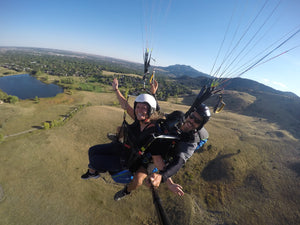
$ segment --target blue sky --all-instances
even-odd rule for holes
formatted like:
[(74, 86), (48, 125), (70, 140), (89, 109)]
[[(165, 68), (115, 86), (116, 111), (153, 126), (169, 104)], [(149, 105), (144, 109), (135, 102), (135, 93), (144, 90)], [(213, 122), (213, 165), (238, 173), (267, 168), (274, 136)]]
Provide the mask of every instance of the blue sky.
[(113, 57), (143, 63), (143, 50), (148, 46), (152, 51), (152, 55), (155, 60), (151, 65), (158, 66), (165, 66), (177, 64), (189, 65), (200, 71), (217, 76), (228, 76), (235, 77), (273, 50), (277, 49), (261, 62), (273, 57), (279, 56), (248, 71), (242, 77), (252, 79), (282, 91), (291, 91), (300, 96), (300, 32), (278, 49), (276, 48), (298, 29), (300, 25), (300, 0), (170, 0), (97, 0), (74, 1), (54, 0), (50, 1), (36, 0), (10, 0), (0, 2), (0, 46), (17, 46), (40, 47), (70, 50)]

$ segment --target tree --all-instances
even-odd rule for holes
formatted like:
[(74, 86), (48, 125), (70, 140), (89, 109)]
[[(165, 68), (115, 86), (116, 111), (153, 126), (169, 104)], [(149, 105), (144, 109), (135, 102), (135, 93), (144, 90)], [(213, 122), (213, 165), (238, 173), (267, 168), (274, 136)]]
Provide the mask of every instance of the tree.
[(35, 100), (34, 98), (35, 103), (39, 103), (39, 100), (38, 96), (35, 96)]
[(10, 94), (6, 100), (8, 102), (14, 104), (19, 101), (19, 98), (16, 96), (12, 96)]

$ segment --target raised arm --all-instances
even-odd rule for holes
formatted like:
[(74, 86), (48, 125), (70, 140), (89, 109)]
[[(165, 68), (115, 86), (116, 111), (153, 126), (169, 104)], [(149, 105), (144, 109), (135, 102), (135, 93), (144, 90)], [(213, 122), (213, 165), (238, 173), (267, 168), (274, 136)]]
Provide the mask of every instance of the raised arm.
[(155, 95), (157, 91), (158, 87), (158, 82), (156, 80), (152, 80), (154, 81), (150, 84), (150, 90), (151, 94)]
[(112, 87), (113, 89), (116, 93), (119, 103), (123, 109), (127, 111), (128, 115), (133, 119), (135, 119), (134, 113), (134, 109), (130, 106), (128, 102), (125, 98), (120, 91), (118, 87), (118, 82), (117, 78), (114, 78), (113, 82), (112, 83)]

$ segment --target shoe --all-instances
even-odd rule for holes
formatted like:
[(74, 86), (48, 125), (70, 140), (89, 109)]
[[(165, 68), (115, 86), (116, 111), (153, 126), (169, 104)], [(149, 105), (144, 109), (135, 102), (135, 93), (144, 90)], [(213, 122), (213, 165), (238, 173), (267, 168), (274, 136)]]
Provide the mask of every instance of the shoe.
[(107, 133), (107, 138), (114, 142), (118, 140), (117, 135), (112, 133)]
[(116, 201), (118, 201), (125, 197), (125, 196), (130, 194), (131, 193), (127, 191), (127, 186), (126, 186), (121, 190), (119, 191), (115, 194), (114, 199)]
[(81, 176), (81, 179), (86, 179), (84, 180), (92, 178), (96, 179), (100, 177), (99, 173), (98, 172), (92, 173), (88, 172), (90, 171), (88, 169), (87, 172)]

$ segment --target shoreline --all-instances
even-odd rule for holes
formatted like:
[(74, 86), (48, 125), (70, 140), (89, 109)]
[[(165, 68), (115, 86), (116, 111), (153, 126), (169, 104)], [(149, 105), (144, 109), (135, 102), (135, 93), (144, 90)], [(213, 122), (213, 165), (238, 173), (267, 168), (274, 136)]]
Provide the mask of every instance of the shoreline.
[(14, 70), (8, 69), (2, 66), (0, 66), (0, 77), (8, 76), (17, 75), (26, 74), (26, 73), (25, 71), (19, 72), (18, 72)]

